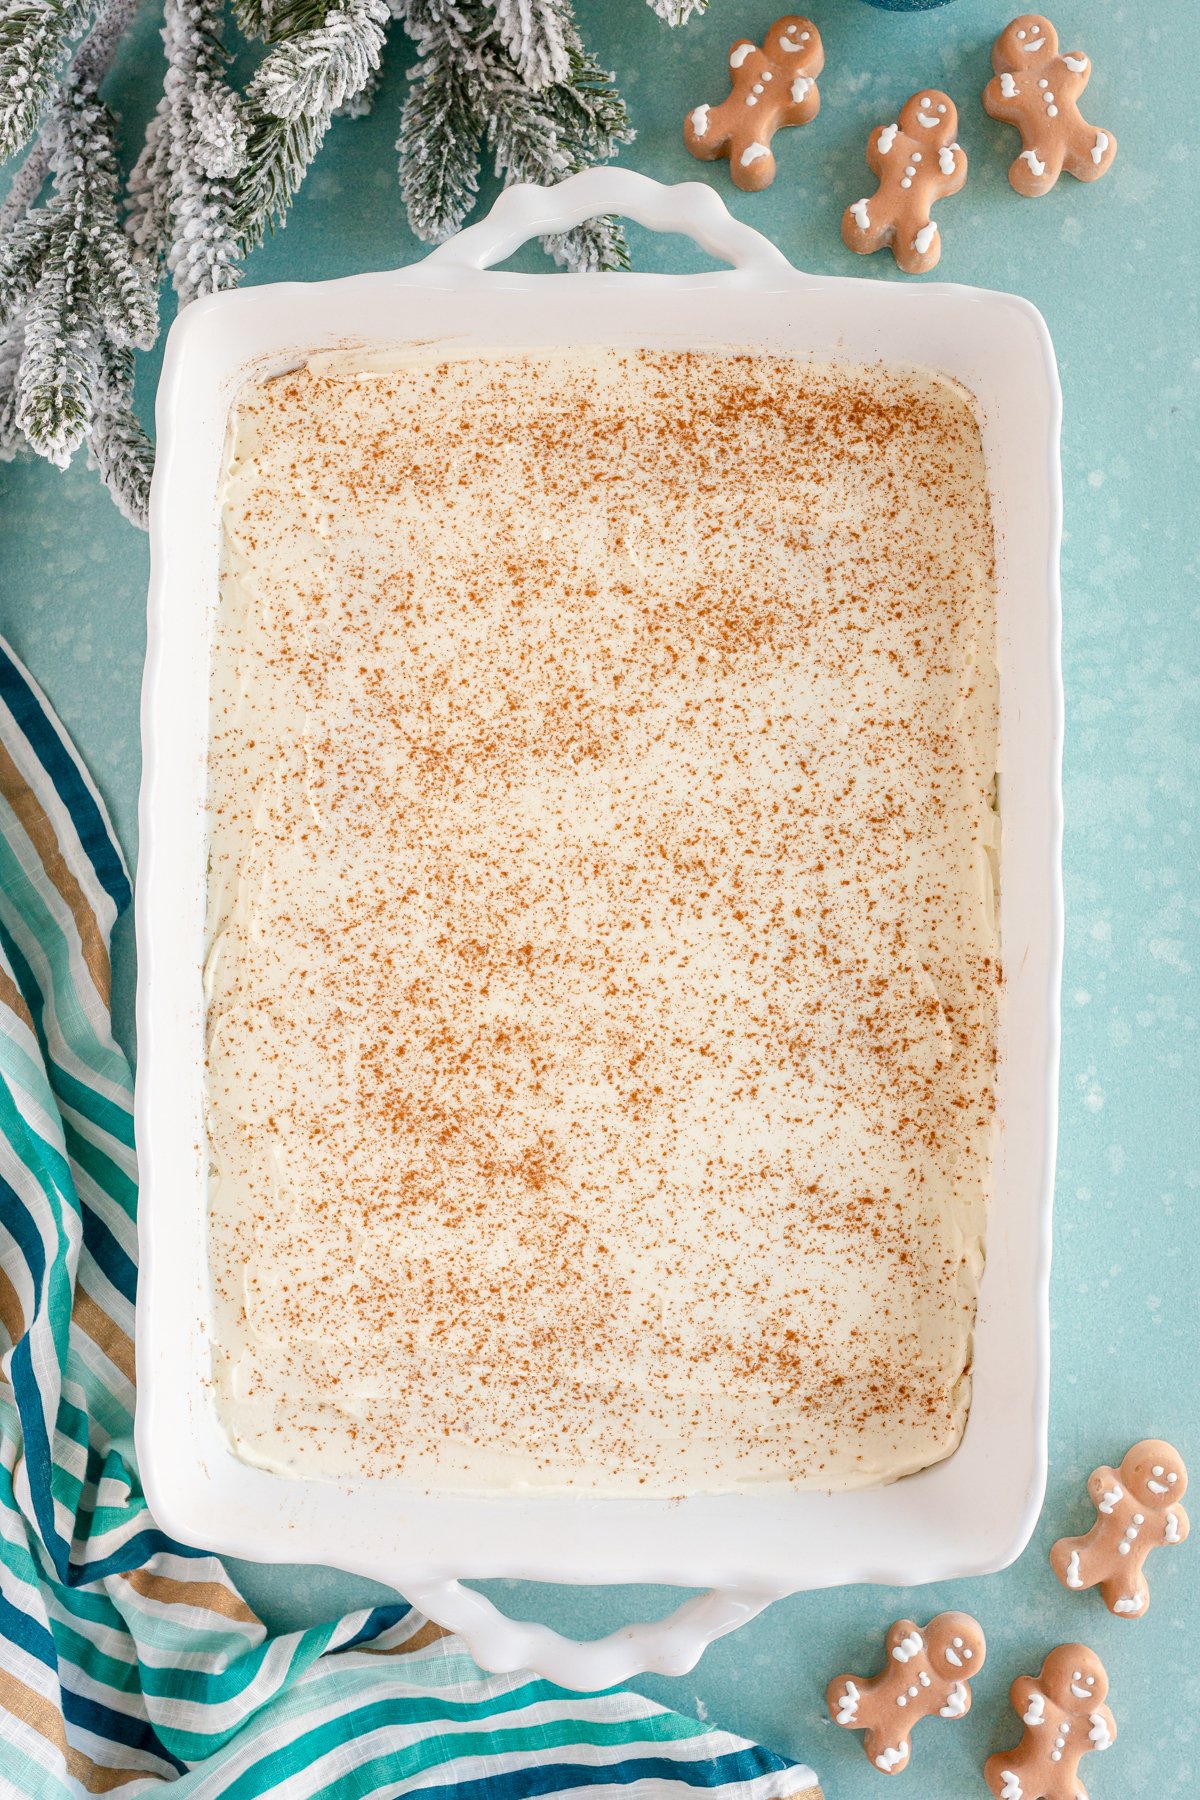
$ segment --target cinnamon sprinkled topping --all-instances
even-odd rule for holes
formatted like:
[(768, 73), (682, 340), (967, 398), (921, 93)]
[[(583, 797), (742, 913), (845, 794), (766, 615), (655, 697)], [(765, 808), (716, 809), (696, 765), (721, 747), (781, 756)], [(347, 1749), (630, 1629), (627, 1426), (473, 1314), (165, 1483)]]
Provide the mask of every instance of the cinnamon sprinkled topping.
[(247, 1459), (299, 1472), (387, 1474), (445, 1487), (575, 1486), (673, 1494), (776, 1479), (838, 1487), (888, 1479), (949, 1454), (963, 1428), (991, 1146), (997, 996), (993, 541), (978, 426), (966, 394), (924, 371), (816, 367), (759, 356), (591, 352), (354, 366), (324, 359), (242, 394), (227, 475), (212, 714), (208, 1110), (217, 1379), (225, 1421)]

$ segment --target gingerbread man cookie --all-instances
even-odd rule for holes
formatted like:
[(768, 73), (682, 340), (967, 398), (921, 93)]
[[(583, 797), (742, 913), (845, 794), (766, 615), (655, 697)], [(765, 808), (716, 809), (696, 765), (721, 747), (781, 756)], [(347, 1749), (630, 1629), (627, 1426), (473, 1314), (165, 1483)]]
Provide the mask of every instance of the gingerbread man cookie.
[(816, 80), (824, 65), (824, 52), (818, 28), (808, 19), (791, 14), (777, 21), (768, 31), (761, 49), (748, 39), (738, 40), (729, 56), (732, 90), (724, 103), (699, 105), (690, 112), (684, 124), (684, 141), (689, 151), (702, 161), (728, 157), (733, 183), (744, 191), (759, 191), (770, 185), (777, 167), (770, 145), (779, 127), (804, 125), (816, 117), (821, 103)]
[(1026, 1727), (1020, 1744), (1011, 1751), (995, 1753), (986, 1760), (983, 1778), (997, 1800), (1088, 1800), (1077, 1772), (1080, 1759), (1088, 1751), (1108, 1749), (1116, 1738), (1116, 1722), (1104, 1702), (1108, 1688), (1107, 1674), (1094, 1652), (1080, 1644), (1063, 1644), (1049, 1652), (1038, 1677), (1019, 1676), (1010, 1687), (1010, 1702)]
[(1025, 14), (1013, 20), (997, 38), (991, 61), (995, 74), (983, 92), (983, 107), (990, 117), (1017, 126), (1023, 147), (1009, 169), (1010, 185), (1024, 197), (1038, 197), (1051, 190), (1063, 169), (1081, 181), (1093, 181), (1105, 174), (1116, 156), (1116, 135), (1086, 123), (1077, 107), (1092, 70), (1088, 57), (1081, 52), (1060, 54), (1055, 27), (1043, 15)]
[(830, 1682), (825, 1695), (831, 1718), (844, 1728), (865, 1731), (864, 1749), (872, 1764), (885, 1774), (898, 1774), (909, 1764), (911, 1728), (922, 1719), (935, 1715), (950, 1719), (963, 1718), (971, 1706), (970, 1680), (982, 1668), (986, 1652), (983, 1630), (974, 1619), (962, 1613), (950, 1612), (938, 1615), (922, 1630), (910, 1620), (899, 1620), (889, 1628), (886, 1640), (888, 1659), (882, 1673), (870, 1678), (842, 1674)]
[(1097, 1511), (1096, 1521), (1086, 1536), (1060, 1539), (1051, 1549), (1050, 1562), (1062, 1585), (1077, 1591), (1098, 1586), (1109, 1611), (1120, 1617), (1139, 1618), (1149, 1607), (1150, 1597), (1142, 1566), (1151, 1550), (1184, 1542), (1190, 1530), (1188, 1515), (1180, 1503), (1187, 1487), (1187, 1472), (1179, 1453), (1162, 1440), (1144, 1440), (1131, 1447), (1117, 1471), (1102, 1465), (1089, 1477), (1088, 1490)]
[(899, 267), (907, 273), (925, 273), (934, 267), (942, 254), (938, 227), (931, 217), (931, 207), (938, 200), (958, 192), (967, 181), (967, 156), (956, 141), (957, 111), (949, 96), (935, 89), (923, 89), (906, 101), (897, 121), (874, 130), (867, 144), (867, 163), (879, 183), (876, 195), (858, 200), (847, 208), (842, 221), (842, 237), (849, 249), (864, 255), (889, 245)]

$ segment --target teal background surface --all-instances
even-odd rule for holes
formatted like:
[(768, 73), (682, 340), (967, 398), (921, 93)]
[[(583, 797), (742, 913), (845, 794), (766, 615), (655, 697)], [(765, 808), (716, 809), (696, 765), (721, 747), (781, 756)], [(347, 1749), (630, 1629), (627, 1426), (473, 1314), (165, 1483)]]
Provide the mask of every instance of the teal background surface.
[[(1120, 1742), (1081, 1771), (1093, 1795), (1192, 1800), (1200, 1789), (1200, 1540), (1151, 1558), (1152, 1612), (1136, 1624), (1112, 1619), (1095, 1596), (1068, 1596), (1051, 1577), (1045, 1554), (1055, 1537), (1091, 1522), (1083, 1485), (1090, 1469), (1148, 1433), (1174, 1439), (1200, 1472), (1197, 1331), (1198, 1232), (1196, 822), (1200, 745), (1197, 640), (1197, 203), (1195, 114), (1200, 14), (1190, 0), (1059, 7), (1063, 46), (1088, 50), (1096, 66), (1083, 111), (1121, 139), (1113, 174), (1087, 188), (1066, 178), (1044, 200), (1022, 201), (1006, 185), (1016, 134), (986, 119), (979, 105), (992, 38), (1011, 14), (998, 0), (958, 0), (943, 10), (902, 16), (849, 0), (810, 0), (828, 50), (819, 120), (778, 138), (779, 178), (763, 195), (738, 195), (724, 165), (697, 165), (681, 147), (684, 110), (725, 94), (725, 53), (733, 37), (760, 34), (779, 10), (772, 0), (713, 0), (709, 15), (672, 34), (640, 0), (577, 0), (581, 26), (626, 93), (639, 136), (621, 160), (664, 180), (703, 179), (803, 268), (898, 280), (888, 255), (857, 260), (840, 244), (841, 209), (869, 189), (865, 139), (917, 85), (940, 84), (957, 100), (971, 171), (966, 190), (937, 209), (945, 246), (939, 277), (1022, 292), (1046, 314), (1064, 385), (1067, 952), (1053, 1291), (1053, 1388), (1048, 1499), (1031, 1546), (1008, 1572), (910, 1593), (858, 1587), (791, 1598), (709, 1652), (692, 1676), (641, 1682), (645, 1691), (814, 1763), (832, 1800), (856, 1800), (880, 1790), (856, 1737), (828, 1724), (820, 1696), (831, 1673), (874, 1668), (887, 1622), (958, 1606), (978, 1614), (989, 1636), (989, 1659), (966, 1722), (921, 1727), (905, 1791), (930, 1800), (982, 1797), (982, 1757), (1018, 1737), (1006, 1687), (1062, 1639), (1082, 1638), (1107, 1661)], [(129, 859), (137, 859), (138, 719), (148, 550), (79, 461), (65, 476), (37, 462), (0, 466), (0, 626), (49, 693), (107, 797)], [(370, 119), (337, 122), (286, 229), (251, 260), (247, 280), (321, 278), (398, 265), (422, 253), (405, 228), (392, 149), (404, 79), (404, 44), (394, 30), (383, 89)], [(666, 1610), (678, 1596), (662, 1590), (572, 1590), (492, 1583), (500, 1602), (585, 1635)], [(250, 1598), (277, 1624), (308, 1622), (363, 1599), (370, 1585), (328, 1572), (238, 1569)], [(158, 91), (161, 53), (151, 8), (109, 86), (131, 148)], [(685, 244), (632, 232), (636, 268), (682, 271), (704, 261)], [(130, 1042), (134, 957), (127, 925), (117, 951), (119, 1029)], [(146, 358), (140, 397), (149, 418), (157, 360)]]

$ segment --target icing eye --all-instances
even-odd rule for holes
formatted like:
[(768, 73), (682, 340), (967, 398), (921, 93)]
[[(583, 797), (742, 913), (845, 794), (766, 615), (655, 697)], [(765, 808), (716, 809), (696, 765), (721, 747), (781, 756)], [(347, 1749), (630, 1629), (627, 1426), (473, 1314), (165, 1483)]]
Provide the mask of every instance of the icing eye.
[(953, 1644), (955, 1648), (963, 1648), (963, 1642), (962, 1638), (956, 1636), (953, 1640)]
[(927, 97), (923, 97), (920, 102), (921, 109), (927, 109), (931, 103), (930, 99)]
[(1177, 1475), (1174, 1471), (1168, 1474), (1167, 1479), (1169, 1483), (1175, 1483), (1177, 1480)]
[(945, 104), (939, 104), (936, 109), (939, 114), (944, 115), (947, 109)]
[(973, 1658), (973, 1651), (968, 1648), (963, 1651), (965, 1659), (969, 1660)]
[(1156, 1477), (1161, 1477), (1164, 1472), (1163, 1465), (1153, 1465), (1151, 1473)]
[(1027, 35), (1026, 30), (1022, 29), (1017, 31), (1017, 40), (1024, 41)]
[(1082, 1672), (1077, 1670), (1073, 1672), (1072, 1679), (1076, 1681), (1082, 1680)]

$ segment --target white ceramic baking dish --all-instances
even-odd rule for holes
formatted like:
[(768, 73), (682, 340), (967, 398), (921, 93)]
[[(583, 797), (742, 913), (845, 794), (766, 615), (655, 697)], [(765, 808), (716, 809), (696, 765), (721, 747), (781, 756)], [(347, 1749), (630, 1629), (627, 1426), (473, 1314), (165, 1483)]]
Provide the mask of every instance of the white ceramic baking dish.
[[(919, 1583), (997, 1570), (1018, 1554), (1029, 1538), (1044, 1490), (1048, 1376), (1047, 1297), (1059, 1031), (1061, 690), (1059, 664), (1060, 392), (1043, 319), (1024, 299), (972, 288), (809, 276), (795, 270), (767, 240), (733, 219), (707, 186), (665, 187), (632, 172), (596, 169), (549, 189), (511, 187), (487, 217), (409, 269), (319, 284), (257, 287), (195, 303), (171, 329), (158, 400), (158, 459), (151, 504), (152, 553), (137, 916), (140, 967), (137, 1126), (141, 1165), (137, 1447), (145, 1489), (159, 1523), (185, 1541), (250, 1559), (331, 1564), (390, 1582), (439, 1622), (461, 1631), (484, 1667), (532, 1668), (569, 1686), (598, 1688), (642, 1671), (685, 1672), (709, 1642), (787, 1592), (848, 1582)], [(249, 374), (334, 345), (401, 345), (412, 339), (483, 348), (565, 346), (741, 347), (811, 358), (927, 364), (956, 377), (979, 397), (997, 532), (1002, 760), (1002, 1000), (996, 1180), (976, 1333), (973, 1405), (962, 1447), (944, 1463), (886, 1488), (837, 1494), (769, 1491), (678, 1500), (440, 1496), (378, 1481), (342, 1486), (279, 1478), (236, 1461), (218, 1426), (210, 1396), (201, 979), (206, 853), (204, 810), (210, 632), (217, 592), (218, 482), (230, 400)], [(692, 237), (733, 270), (679, 277), (630, 274), (574, 277), (487, 272), (529, 238), (607, 211)], [(540, 1626), (509, 1621), (459, 1579), (500, 1576), (592, 1583), (659, 1582), (714, 1589), (665, 1620), (578, 1645)]]

